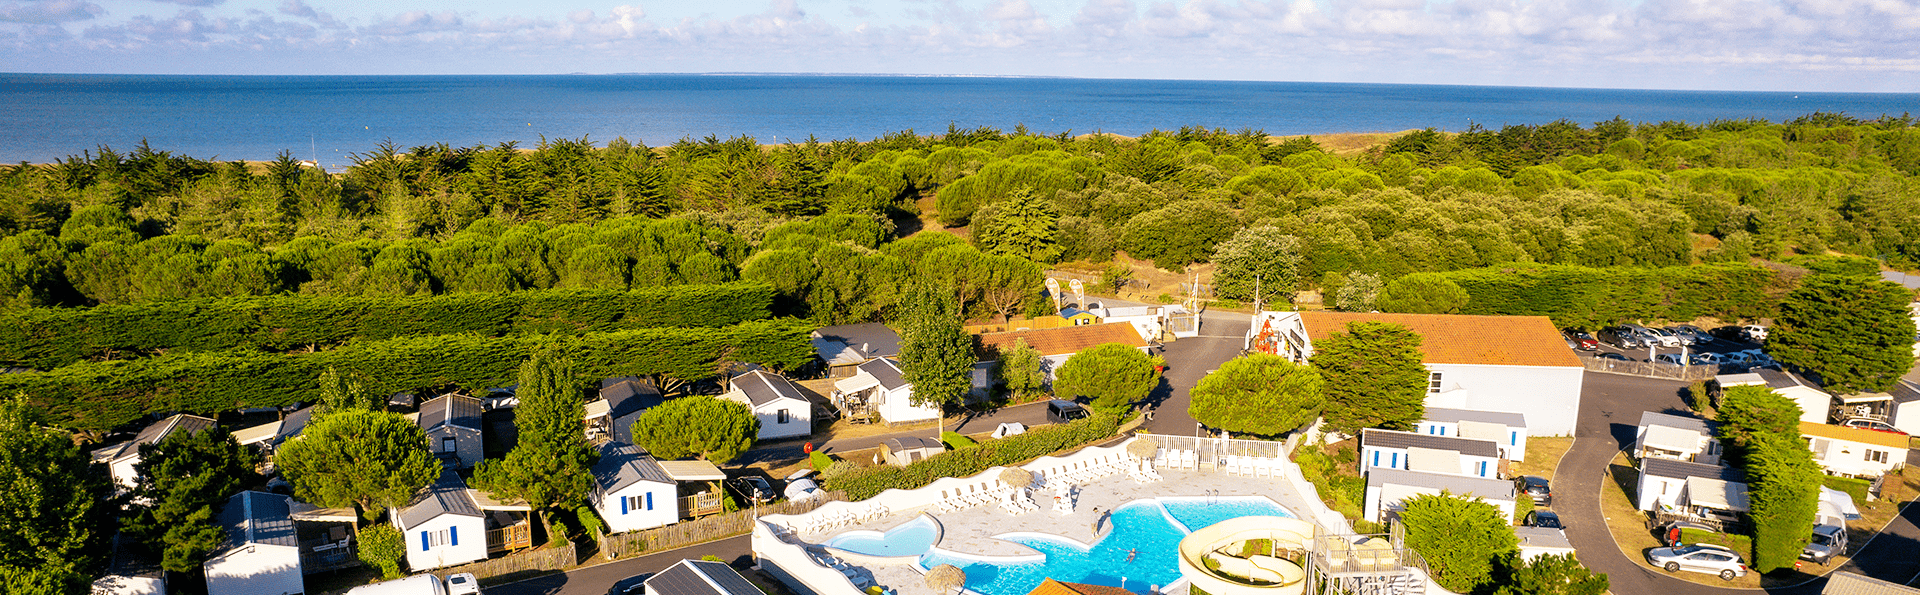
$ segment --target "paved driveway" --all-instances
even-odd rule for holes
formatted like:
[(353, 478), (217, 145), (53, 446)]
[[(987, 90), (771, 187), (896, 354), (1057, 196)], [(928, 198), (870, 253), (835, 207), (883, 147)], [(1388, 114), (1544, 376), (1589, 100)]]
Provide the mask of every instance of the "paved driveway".
[[(1601, 515), (1600, 497), (1609, 461), (1621, 450), (1631, 445), (1641, 411), (1652, 411), (1691, 416), (1679, 394), (1685, 383), (1602, 373), (1587, 372), (1584, 380), (1580, 418), (1575, 442), (1557, 467), (1554, 490), (1559, 496), (1555, 509), (1568, 523), (1567, 535), (1582, 563), (1594, 571), (1608, 574), (1613, 594), (1728, 595), (1752, 590), (1721, 588), (1682, 580), (1642, 567), (1621, 553)], [(1920, 572), (1920, 510), (1909, 506), (1884, 532), (1862, 548), (1842, 570), (1900, 583), (1912, 582)], [(1768, 589), (1769, 594), (1815, 595), (1825, 584), (1824, 578), (1796, 587)]]

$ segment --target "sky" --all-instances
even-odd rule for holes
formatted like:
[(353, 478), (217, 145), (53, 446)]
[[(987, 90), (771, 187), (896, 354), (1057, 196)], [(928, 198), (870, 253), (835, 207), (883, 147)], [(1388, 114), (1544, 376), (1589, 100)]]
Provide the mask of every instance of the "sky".
[(535, 2), (496, 0), (0, 0), (0, 72), (131, 74), (504, 74), (749, 72), (1023, 76), (1446, 84), (1665, 89), (1920, 93), (1920, 0), (1027, 0), (680, 0), (671, 2), (566, 0)]

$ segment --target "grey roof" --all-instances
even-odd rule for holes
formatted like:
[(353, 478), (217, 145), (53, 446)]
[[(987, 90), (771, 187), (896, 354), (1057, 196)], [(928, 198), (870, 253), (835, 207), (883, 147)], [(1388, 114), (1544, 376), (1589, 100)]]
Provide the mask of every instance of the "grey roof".
[(1376, 467), (1367, 470), (1367, 486), (1374, 487), (1390, 484), (1443, 490), (1453, 495), (1469, 495), (1498, 500), (1514, 500), (1516, 496), (1514, 484), (1507, 480)]
[(463, 395), (450, 394), (437, 397), (422, 404), (419, 410), (418, 425), (425, 431), (444, 425), (449, 425), (478, 430), (481, 426), (482, 403), (480, 399)]
[(298, 541), (287, 497), (279, 495), (255, 491), (243, 491), (229, 498), (221, 507), (214, 520), (226, 533), (226, 541), (210, 555), (217, 556), (236, 548), (251, 544), (262, 544), (297, 547)]
[(938, 441), (926, 438), (906, 436), (891, 438), (883, 441), (883, 445), (891, 452), (900, 452), (908, 450), (932, 448), (937, 449), (944, 449), (943, 445)]
[(616, 419), (646, 410), (663, 402), (664, 398), (662, 393), (650, 379), (634, 377), (604, 379), (601, 384), (600, 396), (608, 402), (611, 417)]
[(1821, 595), (1911, 595), (1920, 594), (1920, 589), (1914, 588), (1845, 571), (1837, 571), (1830, 574)]
[(1818, 387), (1793, 373), (1771, 368), (1755, 368), (1752, 372), (1762, 378), (1770, 388), (1781, 389), (1802, 386), (1818, 390)]
[(896, 363), (889, 359), (882, 358), (873, 360), (859, 365), (858, 369), (872, 375), (881, 385), (883, 389), (891, 391), (908, 385)]
[(639, 446), (617, 441), (611, 441), (601, 446), (599, 459), (591, 469), (598, 486), (606, 493), (615, 492), (639, 481), (647, 481), (670, 484), (675, 482), (648, 452)]
[(310, 406), (295, 411), (284, 418), (279, 429), (274, 437), (270, 440), (270, 444), (277, 446), (287, 440), (300, 434), (310, 421), (316, 407)]
[(1523, 414), (1518, 413), (1427, 407), (1425, 411), (1424, 418), (1431, 421), (1452, 422), (1470, 421), (1503, 424), (1510, 427), (1525, 428), (1526, 424)]
[(415, 497), (411, 504), (399, 510), (399, 520), (403, 530), (413, 527), (445, 514), (452, 514), (479, 517), (483, 514), (470, 494), (466, 484), (452, 468), (443, 468), (439, 479)]
[(1895, 403), (1906, 403), (1920, 401), (1920, 385), (1916, 385), (1913, 381), (1903, 380), (1897, 382), (1889, 392)]
[(1641, 472), (1652, 476), (1679, 479), (1698, 477), (1737, 482), (1744, 481), (1744, 473), (1736, 468), (1651, 457), (1641, 460)]
[(1431, 449), (1456, 451), (1463, 455), (1493, 457), (1498, 457), (1498, 445), (1492, 441), (1384, 430), (1368, 428), (1362, 431), (1361, 442), (1363, 446), (1373, 446), (1389, 448), (1409, 448), (1414, 447)]
[(647, 593), (661, 595), (762, 595), (761, 591), (726, 564), (703, 560), (684, 559), (644, 581)]
[(878, 357), (898, 356), (900, 347), (900, 335), (882, 323), (862, 323), (858, 324), (823, 327), (812, 333), (814, 347), (820, 358), (832, 364), (850, 364)]
[(790, 399), (807, 402), (807, 399), (797, 386), (785, 377), (757, 370), (734, 377), (731, 381), (733, 386), (741, 391), (755, 407), (781, 399)]
[(1563, 530), (1538, 527), (1522, 527), (1514, 527), (1519, 547), (1539, 547), (1572, 549), (1572, 546), (1565, 535)]
[(92, 456), (96, 461), (110, 461), (137, 454), (139, 445), (159, 443), (178, 430), (194, 433), (216, 426), (215, 420), (188, 414), (175, 414), (149, 425), (137, 434), (132, 440), (93, 451)]
[(1707, 437), (1715, 437), (1714, 424), (1700, 419), (1648, 411), (1642, 413), (1638, 427), (1661, 426), (1695, 431)]

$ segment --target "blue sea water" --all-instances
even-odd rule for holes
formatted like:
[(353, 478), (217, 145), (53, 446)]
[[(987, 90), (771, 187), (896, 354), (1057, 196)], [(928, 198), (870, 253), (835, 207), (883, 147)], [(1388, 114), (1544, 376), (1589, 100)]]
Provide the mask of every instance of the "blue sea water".
[(1920, 111), (1920, 94), (1671, 91), (1327, 83), (1026, 78), (749, 75), (352, 76), (208, 76), (0, 74), (0, 162), (47, 162), (107, 145), (123, 151), (145, 139), (155, 150), (218, 159), (269, 159), (283, 150), (335, 167), (387, 140), (403, 147), (441, 142), (459, 146), (586, 136), (601, 144), (618, 136), (659, 147), (682, 138), (751, 136), (763, 142), (853, 138), (862, 140), (909, 129), (923, 134), (984, 126), (1010, 130), (1019, 123), (1042, 133), (1107, 131), (1128, 135), (1189, 126), (1260, 129), (1275, 135), (1384, 131), (1431, 127), (1458, 131), (1470, 125), (1540, 124), (1564, 118), (1584, 124), (1620, 116), (1634, 122), (1689, 121), (1755, 117), (1780, 121), (1817, 111), (1842, 112), (1861, 118)]

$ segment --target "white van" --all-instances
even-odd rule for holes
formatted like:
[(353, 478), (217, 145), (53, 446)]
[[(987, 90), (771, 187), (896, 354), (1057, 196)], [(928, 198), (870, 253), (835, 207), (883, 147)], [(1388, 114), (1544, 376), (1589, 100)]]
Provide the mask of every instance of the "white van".
[(434, 574), (422, 574), (400, 579), (356, 587), (347, 591), (345, 595), (449, 595), (446, 585)]

